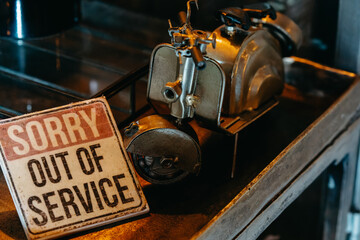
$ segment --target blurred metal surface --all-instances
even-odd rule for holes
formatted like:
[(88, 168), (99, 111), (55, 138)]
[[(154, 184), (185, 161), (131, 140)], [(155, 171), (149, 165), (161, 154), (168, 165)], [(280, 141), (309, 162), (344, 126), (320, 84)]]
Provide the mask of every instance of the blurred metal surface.
[(0, 0), (0, 35), (17, 39), (22, 39), (48, 36), (65, 30), (75, 25), (80, 20), (80, 0), (66, 0), (68, 1), (55, 0), (50, 2), (46, 0), (29, 1), (27, 0)]
[(338, 28), (337, 35), (335, 63), (340, 68), (359, 73), (360, 71), (360, 22), (358, 19), (360, 12), (360, 1), (353, 1), (339, 0), (339, 7)]

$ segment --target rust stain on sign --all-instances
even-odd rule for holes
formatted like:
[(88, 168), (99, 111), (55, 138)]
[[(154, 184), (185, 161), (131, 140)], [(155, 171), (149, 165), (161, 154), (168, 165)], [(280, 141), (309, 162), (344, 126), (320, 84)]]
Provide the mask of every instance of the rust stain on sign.
[(117, 221), (148, 212), (149, 208), (135, 174), (122, 146), (122, 140), (110, 111), (108, 104), (104, 98), (100, 98), (5, 120), (0, 122), (1, 166), (5, 176), (16, 207), (27, 236), (31, 239), (39, 239), (60, 236), (85, 229)]

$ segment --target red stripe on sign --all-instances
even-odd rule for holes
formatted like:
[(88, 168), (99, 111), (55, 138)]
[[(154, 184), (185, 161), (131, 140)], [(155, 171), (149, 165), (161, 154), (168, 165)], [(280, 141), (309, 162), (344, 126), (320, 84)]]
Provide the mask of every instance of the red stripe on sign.
[(80, 144), (113, 136), (114, 132), (112, 128), (109, 120), (105, 111), (105, 106), (101, 103), (94, 103), (92, 104), (76, 106), (70, 108), (31, 116), (4, 123), (0, 125), (0, 140), (5, 156), (7, 160), (13, 160), (37, 154)]

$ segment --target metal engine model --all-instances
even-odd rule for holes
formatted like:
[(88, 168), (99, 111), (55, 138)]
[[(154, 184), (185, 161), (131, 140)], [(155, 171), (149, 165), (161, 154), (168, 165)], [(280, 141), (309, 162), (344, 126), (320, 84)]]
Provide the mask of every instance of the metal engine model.
[(191, 173), (197, 174), (202, 166), (200, 136), (189, 123), (194, 121), (203, 127), (235, 136), (236, 142), (238, 132), (252, 122), (275, 106), (278, 102), (277, 97), (281, 94), (284, 83), (283, 57), (290, 56), (301, 42), (301, 31), (295, 23), (283, 14), (278, 13), (268, 4), (259, 4), (246, 8), (229, 8), (218, 11), (218, 19), (224, 24), (211, 32), (193, 29), (190, 23), (191, 9), (192, 2), (197, 5), (197, 1), (191, 0), (187, 2), (187, 13), (179, 12), (180, 27), (173, 27), (169, 20), (169, 34), (171, 38), (171, 44), (160, 44), (153, 51), (151, 59), (147, 93), (148, 100), (157, 114), (148, 116), (132, 123), (124, 130), (125, 147), (131, 155), (136, 169), (141, 177), (150, 182), (158, 184), (167, 184), (180, 181)]

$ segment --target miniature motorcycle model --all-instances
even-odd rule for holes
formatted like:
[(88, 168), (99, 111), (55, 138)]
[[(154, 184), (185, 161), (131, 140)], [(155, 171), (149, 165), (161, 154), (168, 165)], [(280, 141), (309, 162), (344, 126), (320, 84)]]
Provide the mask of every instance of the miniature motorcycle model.
[(218, 18), (224, 24), (211, 32), (193, 29), (190, 23), (191, 3), (198, 3), (194, 0), (189, 0), (187, 4), (187, 13), (181, 11), (180, 15), (181, 27), (173, 27), (169, 20), (170, 27), (168, 31), (171, 38), (171, 44), (160, 44), (154, 49), (151, 57), (147, 96), (149, 102), (158, 114), (145, 117), (130, 124), (124, 131), (124, 141), (126, 149), (131, 155), (136, 169), (141, 177), (152, 183), (161, 184), (167, 184), (179, 181), (191, 173), (198, 173), (202, 165), (201, 150), (197, 134), (188, 123), (195, 120), (204, 127), (236, 136), (239, 131), (271, 109), (278, 104), (277, 96), (281, 94), (284, 83), (284, 74), (282, 58), (291, 55), (301, 41), (301, 31), (295, 23), (283, 14), (278, 13), (268, 4), (257, 5), (252, 8), (227, 8), (218, 12)]

